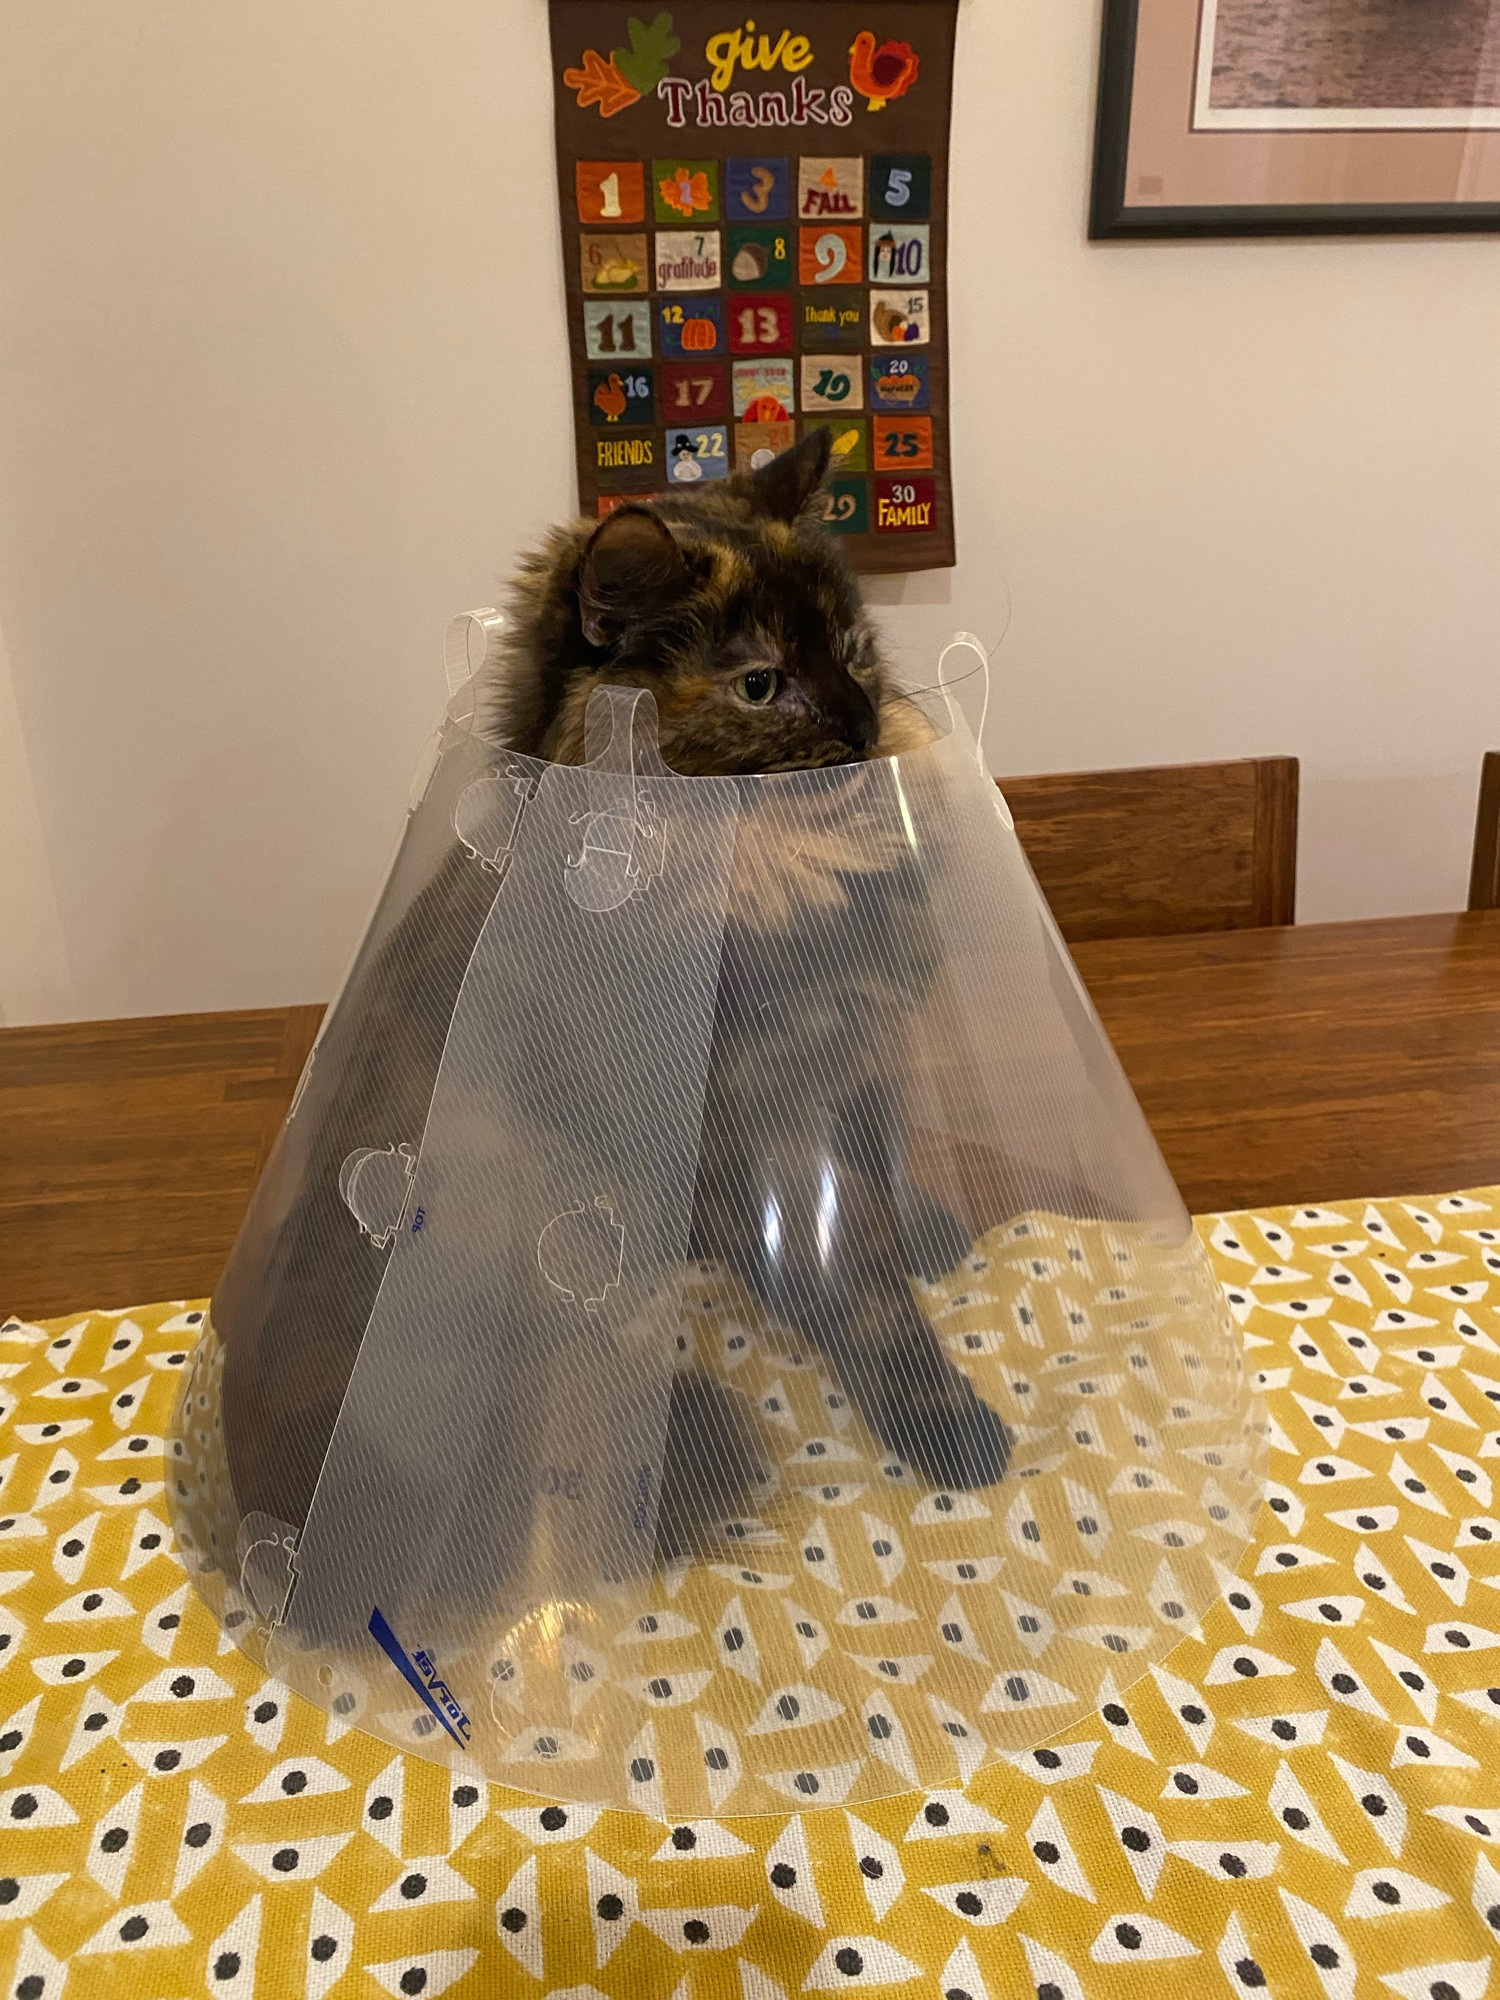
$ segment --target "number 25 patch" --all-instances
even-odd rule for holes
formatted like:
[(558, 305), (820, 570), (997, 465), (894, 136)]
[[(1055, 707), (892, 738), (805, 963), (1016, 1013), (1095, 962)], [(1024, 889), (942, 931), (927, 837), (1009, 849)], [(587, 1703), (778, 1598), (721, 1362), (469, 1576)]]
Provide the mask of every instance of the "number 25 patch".
[(877, 415), (873, 419), (874, 443), (874, 463), (877, 470), (927, 470), (933, 467), (932, 419), (928, 416)]

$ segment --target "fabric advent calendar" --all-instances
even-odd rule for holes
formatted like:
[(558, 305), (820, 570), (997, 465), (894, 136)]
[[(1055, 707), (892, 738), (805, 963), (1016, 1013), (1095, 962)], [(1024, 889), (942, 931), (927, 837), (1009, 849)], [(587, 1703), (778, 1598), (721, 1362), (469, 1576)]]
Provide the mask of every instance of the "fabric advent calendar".
[(592, 517), (637, 499), (754, 469), (816, 426), (831, 432), (831, 472), (819, 506), (857, 568), (869, 572), (948, 567), (956, 560), (949, 451), (946, 283), (948, 138), (956, 0), (865, 6), (849, 0), (807, 0), (733, 16), (711, 0), (677, 0), (669, 12), (605, 0), (550, 0), (558, 165), (581, 509)]

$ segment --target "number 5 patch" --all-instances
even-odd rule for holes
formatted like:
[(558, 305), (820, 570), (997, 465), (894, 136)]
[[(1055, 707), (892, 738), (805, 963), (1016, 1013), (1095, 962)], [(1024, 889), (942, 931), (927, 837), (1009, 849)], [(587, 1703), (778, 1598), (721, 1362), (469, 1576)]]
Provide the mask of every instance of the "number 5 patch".
[(924, 154), (877, 154), (870, 161), (869, 183), (871, 213), (875, 218), (911, 222), (929, 219), (931, 210), (931, 158)]
[(863, 384), (858, 357), (815, 356), (805, 355), (801, 362), (802, 407), (804, 411), (856, 411), (864, 408)]
[(903, 416), (876, 415), (873, 420), (876, 469), (881, 471), (926, 470), (933, 468), (932, 419), (927, 416)]

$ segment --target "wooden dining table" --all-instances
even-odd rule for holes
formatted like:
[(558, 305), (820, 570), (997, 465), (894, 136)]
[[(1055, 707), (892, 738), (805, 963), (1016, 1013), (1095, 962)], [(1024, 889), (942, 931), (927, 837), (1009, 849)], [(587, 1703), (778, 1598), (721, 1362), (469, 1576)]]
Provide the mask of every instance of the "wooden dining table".
[(1296, 1202), (1310, 1203), (1500, 1182), (1500, 910), (1079, 944), (1073, 955), (1188, 1206), (1194, 1213)]
[[(1200, 1212), (1500, 1183), (1500, 912), (1487, 911), (1078, 944), (1073, 955), (1190, 1210)], [(317, 1026), (317, 1008), (295, 1008), (0, 1030), (0, 1310), (39, 1316), (109, 1302), (206, 1295), (213, 1287)]]

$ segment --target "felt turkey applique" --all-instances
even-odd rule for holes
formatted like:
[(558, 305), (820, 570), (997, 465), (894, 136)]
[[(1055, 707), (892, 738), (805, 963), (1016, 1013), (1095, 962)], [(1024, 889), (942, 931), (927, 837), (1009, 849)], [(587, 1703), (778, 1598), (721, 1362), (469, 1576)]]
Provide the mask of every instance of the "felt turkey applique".
[(594, 393), (593, 400), (598, 409), (602, 412), (607, 422), (618, 422), (626, 409), (627, 401), (621, 377), (615, 373), (611, 373), (606, 381), (599, 384)]
[(850, 49), (850, 81), (855, 90), (867, 98), (867, 110), (877, 111), (890, 101), (903, 96), (917, 80), (920, 65), (918, 55), (906, 41), (888, 40), (877, 47), (874, 34), (867, 30), (859, 33)]

